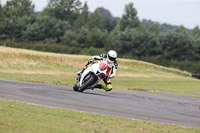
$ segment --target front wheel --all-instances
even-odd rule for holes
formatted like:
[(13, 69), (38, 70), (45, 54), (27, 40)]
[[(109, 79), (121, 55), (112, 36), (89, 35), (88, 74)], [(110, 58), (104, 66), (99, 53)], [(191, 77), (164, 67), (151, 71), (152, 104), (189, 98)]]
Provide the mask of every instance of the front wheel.
[(78, 86), (78, 81), (74, 84), (73, 89), (74, 91), (78, 91), (79, 87)]
[(93, 74), (89, 79), (90, 80), (88, 80), (83, 84), (82, 85), (78, 91), (81, 92), (83, 92), (86, 88), (90, 86), (94, 83), (96, 82), (96, 78)]

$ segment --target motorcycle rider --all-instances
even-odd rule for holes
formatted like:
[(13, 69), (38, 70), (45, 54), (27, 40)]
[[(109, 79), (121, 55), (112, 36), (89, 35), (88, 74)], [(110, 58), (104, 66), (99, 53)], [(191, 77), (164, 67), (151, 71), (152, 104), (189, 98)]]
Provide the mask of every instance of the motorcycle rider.
[[(77, 72), (77, 74), (78, 76), (82, 74), (85, 69), (93, 64), (95, 60), (106, 60), (109, 67), (107, 69), (106, 75), (107, 73), (107, 75), (103, 80), (105, 84), (106, 85), (98, 84), (94, 87), (97, 88), (102, 89), (102, 88), (107, 91), (111, 91), (112, 89), (111, 81), (110, 79), (114, 77), (116, 75), (116, 71), (118, 66), (118, 64), (116, 60), (117, 56), (117, 54), (114, 50), (110, 50), (107, 54), (101, 54), (98, 56), (93, 56), (85, 65), (81, 71)], [(110, 73), (111, 71), (111, 75)]]

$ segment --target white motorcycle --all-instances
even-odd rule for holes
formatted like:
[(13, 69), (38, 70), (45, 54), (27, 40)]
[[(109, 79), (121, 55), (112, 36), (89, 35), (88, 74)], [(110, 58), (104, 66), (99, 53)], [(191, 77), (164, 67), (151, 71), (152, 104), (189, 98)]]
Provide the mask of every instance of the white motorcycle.
[(99, 82), (100, 80), (105, 78), (106, 76), (106, 72), (108, 68), (108, 65), (106, 61), (104, 60), (103, 60), (96, 63), (95, 63), (91, 66), (87, 67), (84, 71), (77, 79), (78, 81), (74, 84), (73, 89), (75, 91), (82, 92), (87, 89), (91, 89), (95, 88), (95, 87)]

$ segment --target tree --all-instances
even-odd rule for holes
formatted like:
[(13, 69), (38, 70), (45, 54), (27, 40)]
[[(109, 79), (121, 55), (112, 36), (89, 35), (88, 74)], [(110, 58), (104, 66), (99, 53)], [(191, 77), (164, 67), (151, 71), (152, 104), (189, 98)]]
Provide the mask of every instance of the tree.
[(113, 17), (110, 11), (102, 7), (95, 9), (98, 10), (102, 17), (111, 17), (109, 18)]
[(94, 13), (93, 12), (90, 16), (90, 19), (88, 23), (89, 23), (89, 28), (91, 29), (96, 28), (103, 29), (103, 19), (98, 10), (95, 10)]
[(194, 27), (194, 29), (192, 31), (192, 37), (193, 39), (200, 38), (200, 31), (199, 26), (198, 26)]
[(103, 28), (108, 31), (109, 34), (113, 29), (114, 29), (117, 24), (117, 20), (114, 18), (104, 17), (103, 20)]
[(104, 30), (105, 29), (110, 33), (114, 28), (117, 24), (118, 23), (116, 18), (113, 17), (110, 11), (102, 7), (96, 9), (102, 17), (103, 21), (102, 20), (103, 26)]
[[(113, 47), (114, 44), (115, 47), (114, 48), (116, 48), (114, 50), (118, 51), (116, 49), (118, 46), (116, 45), (120, 44), (119, 45), (121, 44), (115, 41), (120, 39), (118, 39), (120, 35), (122, 32), (121, 30), (120, 32), (120, 28), (119, 25), (116, 25), (114, 29), (110, 32), (108, 38), (107, 36), (105, 48), (106, 50), (113, 49)], [(115, 42), (117, 43), (115, 44), (112, 43)]]
[(88, 26), (89, 16), (90, 18), (89, 13), (87, 2), (85, 2), (84, 5), (80, 10), (80, 15), (79, 15), (77, 20), (75, 20), (74, 25), (74, 29), (78, 29), (82, 27), (88, 27), (89, 25)]
[(147, 57), (156, 56), (160, 54), (161, 47), (160, 47), (158, 42), (154, 36), (148, 32), (146, 32), (130, 29), (126, 29), (125, 31), (120, 33), (116, 38), (113, 38), (113, 40), (111, 43), (111, 47), (113, 48), (120, 53), (120, 56), (128, 58), (137, 58), (141, 59), (143, 57)]
[(33, 23), (35, 19), (35, 16), (31, 16), (33, 15), (29, 16), (26, 16), (14, 18), (15, 17), (9, 18), (5, 18), (0, 24), (0, 38), (3, 39), (15, 39), (19, 41), (20, 41), (24, 40), (23, 36), (25, 31), (26, 31), (27, 27)]
[(3, 7), (5, 11), (6, 17), (17, 17), (28, 16), (34, 13), (34, 5), (31, 0), (10, 0), (8, 1), (7, 1), (5, 6)]
[(103, 48), (106, 35), (107, 34), (103, 32), (98, 28), (93, 28), (88, 34), (87, 39), (87, 43), (91, 45), (90, 46), (98, 48)]
[(74, 31), (70, 30), (66, 30), (66, 31), (64, 35), (61, 40), (62, 40), (62, 43), (70, 46), (77, 46), (77, 35)]
[(44, 10), (42, 14), (45, 15), (47, 15), (57, 18), (57, 19), (66, 20), (70, 22), (70, 24), (74, 24), (73, 23), (77, 18), (79, 14), (81, 2), (78, 0), (49, 0), (48, 3), (47, 7)]
[(160, 42), (162, 46), (163, 55), (162, 56), (166, 59), (175, 59), (181, 61), (179, 60), (184, 60), (189, 59), (187, 60), (192, 60), (193, 54), (192, 48), (192, 44), (191, 40), (184, 27), (183, 26), (179, 27), (179, 28), (172, 32), (170, 32), (165, 35), (161, 37)]
[(158, 23), (154, 23), (150, 25), (148, 29), (148, 33), (149, 32), (157, 37), (158, 37), (158, 36), (160, 33), (160, 29)]
[(137, 16), (137, 11), (134, 7), (134, 4), (133, 3), (129, 3), (129, 4), (125, 6), (125, 12), (122, 17), (119, 23), (120, 27), (121, 30), (123, 31), (127, 28), (131, 29), (134, 28), (140, 27), (141, 24), (139, 18)]
[(200, 60), (200, 31), (199, 26), (198, 26), (194, 27), (194, 29), (192, 31), (192, 40), (193, 44), (194, 58), (196, 60)]
[(91, 44), (87, 43), (87, 38), (89, 33), (89, 29), (85, 27), (82, 27), (78, 33), (78, 40), (79, 46), (83, 48), (91, 46), (89, 45)]
[(1, 0), (0, 1), (0, 22), (3, 21), (4, 17), (3, 6), (2, 8)]
[(27, 40), (34, 41), (41, 41), (47, 39), (56, 39), (57, 43), (58, 42), (60, 41), (62, 36), (64, 35), (65, 31), (70, 29), (71, 27), (69, 23), (59, 20), (56, 19), (52, 17), (48, 16), (39, 16), (33, 24), (29, 25), (28, 25), (27, 29), (24, 33), (24, 35)]

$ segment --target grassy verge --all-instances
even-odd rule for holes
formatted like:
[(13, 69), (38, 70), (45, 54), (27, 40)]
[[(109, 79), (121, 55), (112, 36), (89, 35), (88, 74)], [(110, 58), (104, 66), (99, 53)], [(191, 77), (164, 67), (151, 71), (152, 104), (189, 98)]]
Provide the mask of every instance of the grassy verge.
[[(0, 79), (12, 80), (32, 82), (51, 84), (64, 85), (71, 86), (75, 83), (76, 77), (76, 72), (80, 70), (83, 66), (86, 61), (90, 58), (89, 56), (71, 55), (40, 52), (28, 50), (11, 48), (5, 47), (0, 47)], [(189, 73), (181, 71), (176, 69), (168, 68), (144, 62), (133, 60), (118, 59), (119, 66), (116, 77), (112, 81), (114, 90), (145, 90), (143, 91), (156, 90), (167, 91), (188, 93), (195, 94), (200, 94), (200, 81), (191, 77)]]
[(53, 133), (67, 133), (65, 132), (78, 133), (100, 132), (109, 133), (122, 133), (122, 132), (126, 133), (130, 132), (145, 133), (167, 133), (171, 132), (176, 133), (195, 133), (200, 132), (200, 129), (196, 128), (190, 128), (172, 125), (168, 124), (164, 124), (152, 122), (148, 122), (139, 120), (134, 120), (122, 118), (93, 114), (82, 112), (78, 112), (64, 109), (45, 107), (47, 106), (41, 106), (22, 103), (20, 102), (4, 100), (0, 99), (0, 132), (3, 133), (24, 133), (22, 132), (29, 133), (46, 133), (44, 132)]

